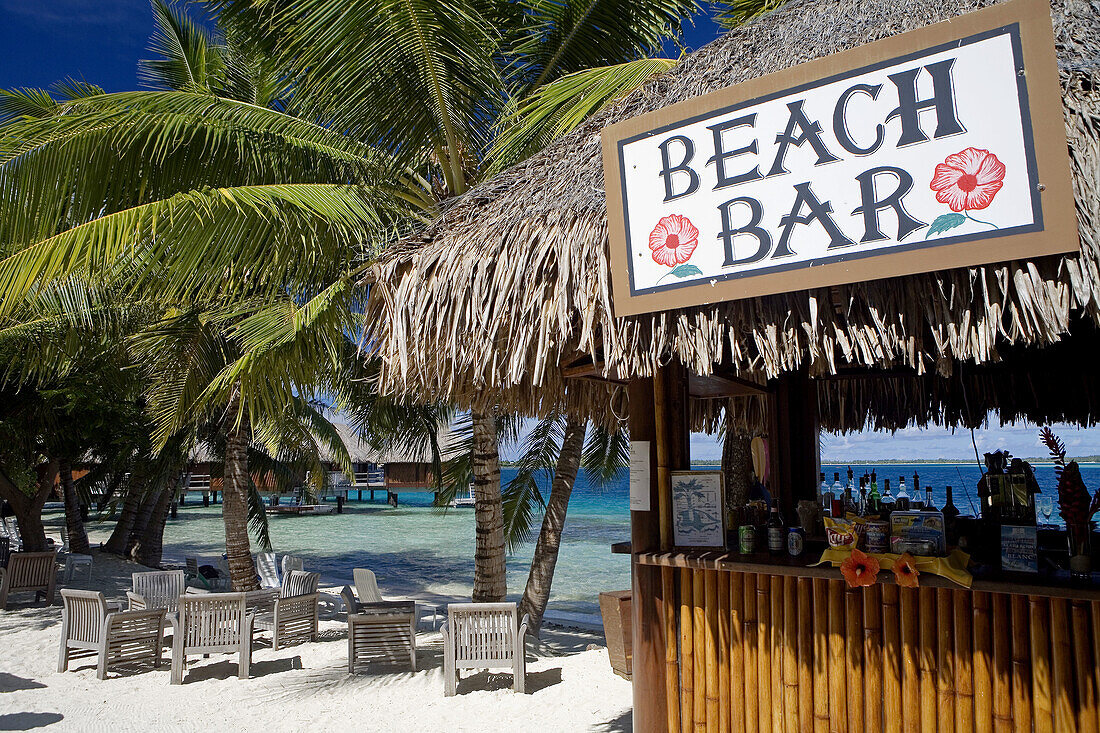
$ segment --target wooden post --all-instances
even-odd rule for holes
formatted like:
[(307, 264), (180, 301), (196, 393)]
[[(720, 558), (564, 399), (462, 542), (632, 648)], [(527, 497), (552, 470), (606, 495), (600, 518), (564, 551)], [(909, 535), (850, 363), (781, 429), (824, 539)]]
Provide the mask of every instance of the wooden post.
[(758, 685), (759, 707), (759, 730), (763, 733), (771, 732), (772, 710), (772, 689), (771, 666), (773, 661), (770, 654), (771, 617), (770, 612), (770, 578), (765, 575), (758, 575), (756, 588)]
[(758, 682), (758, 656), (757, 651), (758, 629), (756, 598), (756, 574), (743, 574), (743, 607), (742, 611), (744, 620), (742, 640), (744, 651), (744, 730), (748, 733), (759, 733), (761, 729), (759, 725)]
[(955, 659), (956, 733), (970, 733), (973, 729), (973, 678), (972, 674), (973, 644), (971, 632), (971, 620), (972, 610), (970, 593), (966, 591), (953, 591), (955, 636)]
[(1012, 664), (1010, 640), (1009, 596), (1002, 593), (992, 594), (993, 654), (993, 724), (995, 733), (1009, 733), (1012, 729)]
[(975, 728), (978, 733), (992, 733), (992, 688), (991, 679), (992, 659), (990, 624), (990, 601), (988, 593), (976, 592), (972, 594), (972, 605), (973, 662), (974, 720)]
[(783, 374), (774, 381), (774, 416), (773, 427), (776, 439), (772, 442), (774, 471), (771, 483), (773, 492), (778, 490), (784, 515), (793, 516), (798, 499), (815, 499), (820, 464), (819, 443), (819, 424), (816, 382), (808, 376), (808, 371), (804, 368), (798, 371)]
[(1068, 602), (1062, 598), (1051, 598), (1051, 618), (1050, 622), (1052, 649), (1052, 667), (1054, 730), (1059, 731), (1072, 731), (1077, 723), (1074, 713), (1074, 697), (1071, 666), (1073, 654), (1070, 648)]
[(680, 733), (681, 728), (680, 717), (680, 675), (677, 638), (679, 633), (679, 610), (677, 606), (676, 588), (677, 582), (676, 569), (672, 567), (661, 567), (662, 609), (664, 627), (665, 671), (664, 669), (667, 730), (671, 733)]
[(923, 733), (936, 733), (937, 727), (936, 662), (936, 612), (935, 589), (922, 587), (918, 591), (920, 639), (919, 664), (920, 676), (920, 728)]
[(694, 656), (693, 601), (693, 582), (692, 569), (681, 567), (680, 571), (680, 687), (681, 729), (683, 733), (694, 733), (694, 683), (695, 679), (694, 666), (695, 661)]
[(704, 646), (706, 658), (706, 664), (704, 669), (706, 722), (705, 727), (706, 733), (718, 733), (719, 719), (719, 682), (721, 678), (719, 667), (718, 650), (718, 573), (714, 570), (703, 570), (705, 589), (704, 603), (705, 607)]
[(783, 664), (784, 686), (784, 733), (799, 733), (799, 682), (798, 651), (799, 619), (796, 578), (789, 576), (783, 578)]
[(1092, 669), (1097, 662), (1091, 653), (1089, 638), (1089, 612), (1088, 603), (1083, 601), (1074, 601), (1072, 605), (1073, 651), (1073, 665), (1076, 684), (1078, 721), (1077, 726), (1078, 731), (1097, 731), (1097, 694)]
[(863, 623), (862, 592), (857, 589), (845, 589), (846, 619), (845, 647), (846, 651), (845, 668), (847, 699), (848, 729), (850, 733), (861, 733), (865, 730), (863, 688)]
[(1031, 653), (1034, 724), (1034, 733), (1053, 733), (1051, 672), (1050, 667), (1050, 647), (1048, 603), (1046, 598), (1035, 596), (1029, 596), (1030, 610), (1030, 649)]
[(1094, 688), (1098, 697), (1100, 697), (1100, 602), (1094, 601), (1088, 604), (1089, 608), (1090, 618), (1092, 649), (1092, 668), (1094, 680)]
[(770, 597), (770, 623), (769, 644), (771, 660), (772, 720), (772, 733), (784, 733), (784, 682), (783, 671), (784, 659), (782, 641), (784, 626), (784, 608), (783, 603), (784, 595), (782, 577), (774, 574), (770, 579), (771, 590)]
[(745, 680), (746, 668), (743, 645), (745, 638), (743, 626), (745, 622), (744, 605), (744, 574), (737, 572), (730, 574), (729, 592), (730, 600), (730, 688), (729, 699), (731, 708), (730, 726), (732, 733), (747, 730), (745, 720), (747, 700)]
[(707, 678), (709, 658), (706, 647), (706, 597), (705, 570), (695, 570), (692, 579), (693, 598), (692, 602), (695, 658), (694, 663), (693, 716), (695, 733), (706, 733), (707, 697)]
[(902, 692), (903, 727), (904, 733), (915, 733), (919, 730), (921, 717), (920, 707), (921, 695), (918, 660), (919, 644), (919, 625), (917, 615), (917, 590), (910, 588), (899, 588), (899, 596), (901, 607), (900, 625), (901, 629)]
[[(674, 591), (671, 568), (661, 569), (632, 561), (632, 651), (633, 723), (640, 729), (678, 731), (678, 707), (675, 691), (679, 685), (674, 664), (666, 683), (666, 650), (670, 645), (674, 662), (676, 657)], [(650, 466), (654, 465), (656, 454), (652, 380), (640, 379), (630, 382), (628, 393), (631, 405), (629, 427), (632, 440), (650, 442)], [(653, 551), (660, 548), (659, 516), (657, 511), (633, 511), (631, 515), (631, 541), (633, 553)], [(655, 510), (659, 504), (657, 476), (651, 470), (650, 507)]]
[(954, 733), (955, 714), (954, 709), (955, 700), (954, 687), (954, 649), (953, 598), (951, 589), (936, 589), (936, 616), (938, 623), (937, 666), (937, 713), (939, 733)]
[(828, 580), (814, 578), (813, 582), (813, 685), (814, 729), (815, 733), (828, 733), (830, 721), (829, 710), (828, 632)]
[(813, 708), (814, 704), (813, 689), (813, 630), (812, 581), (808, 578), (799, 578), (797, 582), (798, 602), (798, 627), (799, 701), (799, 733), (813, 733)]
[(846, 733), (847, 727), (846, 682), (845, 677), (845, 636), (844, 584), (840, 581), (832, 580), (828, 582), (828, 614), (829, 626), (828, 649), (828, 661), (830, 716), (830, 733)]
[(1027, 598), (1014, 594), (1011, 598), (1011, 644), (1012, 666), (1012, 691), (1013, 697), (1012, 712), (1014, 733), (1030, 733), (1032, 729), (1032, 680), (1030, 656), (1029, 609)]
[(883, 712), (886, 733), (900, 733), (902, 728), (901, 683), (901, 655), (900, 613), (898, 605), (898, 589), (896, 585), (884, 584), (882, 588), (883, 640)]
[(883, 634), (882, 630), (883, 612), (880, 587), (876, 585), (863, 589), (864, 677), (864, 717), (865, 727), (868, 733), (880, 733), (883, 729)]
[(732, 619), (730, 582), (731, 572), (718, 572), (717, 577), (718, 624), (717, 633), (718, 675), (718, 730), (722, 733), (731, 733), (730, 718), (731, 713), (730, 700), (731, 684), (730, 680), (731, 630)]

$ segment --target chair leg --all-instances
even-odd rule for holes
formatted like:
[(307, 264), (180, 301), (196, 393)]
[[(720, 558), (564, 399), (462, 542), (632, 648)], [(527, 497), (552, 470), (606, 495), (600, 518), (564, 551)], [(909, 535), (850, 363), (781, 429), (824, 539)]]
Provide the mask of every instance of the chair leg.
[(58, 668), (58, 672), (62, 673), (67, 671), (68, 655), (67, 639), (63, 636), (61, 641)]
[(522, 651), (513, 659), (514, 692), (522, 694), (525, 694), (525, 659)]
[(409, 645), (411, 670), (414, 674), (417, 670), (416, 637), (416, 628), (417, 620), (415, 614), (410, 624), (409, 635)]
[(174, 639), (172, 656), (171, 677), (171, 684), (181, 684), (185, 665), (185, 657), (181, 643), (182, 639), (178, 638)]
[(105, 640), (98, 653), (97, 676), (98, 680), (105, 680), (107, 677), (107, 646)]
[(457, 674), (455, 662), (451, 655), (446, 655), (444, 662), (445, 688), (445, 697), (455, 696), (457, 691)]
[(248, 679), (250, 674), (251, 652), (251, 644), (249, 640), (242, 644), (239, 654), (239, 666), (238, 675), (239, 679)]

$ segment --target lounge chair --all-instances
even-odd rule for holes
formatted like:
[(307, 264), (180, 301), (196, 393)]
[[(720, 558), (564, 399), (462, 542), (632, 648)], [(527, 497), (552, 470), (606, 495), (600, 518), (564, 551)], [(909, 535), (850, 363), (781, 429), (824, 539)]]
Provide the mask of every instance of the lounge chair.
[(56, 551), (46, 551), (44, 552), (12, 552), (9, 557), (7, 568), (0, 568), (0, 609), (6, 609), (9, 593), (35, 592), (35, 603), (44, 595), (47, 604), (53, 604), (57, 577)]
[(284, 555), (281, 562), (281, 566), (282, 576), (285, 578), (290, 572), (295, 570), (300, 571), (304, 571), (304, 562), (302, 558), (289, 555)]
[(209, 578), (203, 575), (200, 569), (204, 564), (209, 566), (209, 563), (201, 563), (199, 558), (185, 558), (186, 575), (188, 579), (194, 581), (207, 590), (229, 588), (230, 582), (227, 573), (225, 577), (218, 576), (213, 578)]
[(187, 654), (234, 653), (238, 654), (238, 678), (248, 679), (250, 669), (254, 616), (247, 608), (246, 593), (204, 593), (183, 596), (179, 601), (178, 618), (170, 619), (173, 629), (173, 640), (171, 684), (182, 684)]
[(456, 695), (459, 670), (469, 669), (512, 669), (515, 692), (525, 692), (525, 637), (529, 621), (527, 614), (517, 623), (517, 607), (515, 603), (464, 603), (448, 605), (448, 619), (441, 629), (444, 645), (445, 696)]
[(353, 579), (357, 596), (360, 603), (376, 603), (385, 602), (378, 587), (375, 573), (369, 569), (355, 568), (353, 571)]
[(0, 536), (0, 567), (6, 567), (9, 556), (11, 552), (11, 542), (9, 537), (5, 536)]
[(275, 599), (273, 611), (256, 616), (256, 628), (272, 632), (272, 649), (277, 650), (291, 642), (312, 641), (316, 639), (318, 628), (318, 594), (319, 574), (300, 571), (293, 571), (284, 577), (279, 597)]
[(174, 570), (170, 571), (155, 571), (132, 573), (132, 591), (126, 592), (130, 610), (154, 609), (163, 609), (170, 613), (174, 613), (178, 607), (179, 598), (186, 592), (186, 578), (184, 570)]
[(62, 577), (65, 582), (70, 582), (73, 578), (77, 569), (82, 567), (86, 570), (88, 578), (90, 579), (93, 560), (92, 556), (87, 554), (72, 553), (69, 546), (69, 540), (67, 526), (62, 525), (60, 531), (62, 543), (61, 552), (64, 557), (64, 563)]
[(63, 605), (62, 626), (58, 672), (66, 672), (69, 660), (74, 657), (98, 655), (97, 678), (105, 680), (109, 666), (141, 660), (152, 660), (154, 668), (160, 665), (164, 633), (165, 611), (161, 609), (118, 611), (111, 611), (101, 592), (61, 589)]
[(265, 552), (256, 554), (254, 560), (254, 564), (260, 580), (260, 584), (261, 588), (280, 588), (281, 582), (276, 561), (275, 553), (271, 552)]
[(11, 551), (20, 551), (22, 546), (21, 538), (19, 532), (18, 522), (15, 518), (11, 518), (10, 524), (8, 518), (0, 518), (0, 536), (4, 536), (9, 538)]

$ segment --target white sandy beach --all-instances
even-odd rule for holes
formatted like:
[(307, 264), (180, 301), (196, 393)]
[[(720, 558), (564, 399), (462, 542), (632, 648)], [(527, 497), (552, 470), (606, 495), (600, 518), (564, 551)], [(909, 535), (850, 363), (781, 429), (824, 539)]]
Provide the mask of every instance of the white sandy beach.
[[(314, 728), (375, 731), (630, 731), (631, 684), (613, 674), (600, 635), (589, 632), (544, 627), (542, 642), (528, 644), (527, 695), (513, 693), (510, 674), (480, 673), (460, 682), (458, 696), (444, 698), (440, 635), (425, 622), (418, 635), (418, 672), (382, 667), (354, 676), (347, 673), (346, 623), (340, 617), (321, 621), (321, 640), (273, 652), (264, 634), (254, 648), (250, 680), (236, 679), (236, 656), (191, 657), (183, 686), (169, 686), (169, 649), (159, 670), (114, 670), (105, 681), (96, 680), (94, 659), (77, 659), (66, 673), (56, 673), (61, 617), (60, 594), (53, 606), (31, 605), (32, 595), (16, 595), (9, 611), (0, 611), (0, 730), (237, 730), (294, 731)], [(102, 589), (109, 600), (124, 600), (130, 573), (145, 568), (96, 551), (92, 579), (73, 582), (72, 587)]]

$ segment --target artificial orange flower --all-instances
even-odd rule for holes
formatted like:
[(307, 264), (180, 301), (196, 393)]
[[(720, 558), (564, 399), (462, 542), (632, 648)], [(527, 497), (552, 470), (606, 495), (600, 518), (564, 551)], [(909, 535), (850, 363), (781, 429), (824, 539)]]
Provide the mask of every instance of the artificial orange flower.
[(915, 558), (908, 552), (904, 552), (894, 564), (892, 568), (898, 585), (904, 587), (914, 588), (919, 586), (919, 572), (915, 566)]
[(877, 559), (864, 553), (857, 549), (853, 549), (849, 557), (841, 563), (840, 569), (849, 587), (872, 586), (876, 581), (880, 566)]

